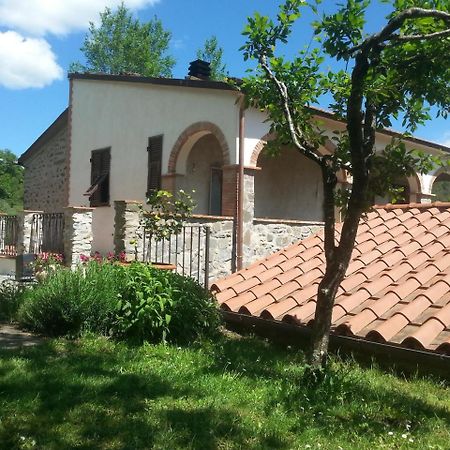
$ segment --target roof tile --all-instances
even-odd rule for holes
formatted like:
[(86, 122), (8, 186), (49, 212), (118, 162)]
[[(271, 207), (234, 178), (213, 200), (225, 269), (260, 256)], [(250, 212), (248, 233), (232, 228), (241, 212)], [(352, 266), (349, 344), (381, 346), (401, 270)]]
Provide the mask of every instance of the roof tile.
[[(436, 204), (384, 205), (369, 213), (361, 220), (351, 261), (348, 268), (346, 277), (339, 288), (333, 310), (332, 321), (335, 332), (384, 343), (388, 343), (450, 355), (450, 204)], [(322, 233), (313, 236), (286, 248), (253, 265), (214, 284), (212, 290), (217, 292), (217, 299), (222, 308), (271, 320), (280, 320), (302, 326), (310, 324), (315, 312), (317, 289), (325, 268)], [(339, 224), (335, 230), (340, 233)]]

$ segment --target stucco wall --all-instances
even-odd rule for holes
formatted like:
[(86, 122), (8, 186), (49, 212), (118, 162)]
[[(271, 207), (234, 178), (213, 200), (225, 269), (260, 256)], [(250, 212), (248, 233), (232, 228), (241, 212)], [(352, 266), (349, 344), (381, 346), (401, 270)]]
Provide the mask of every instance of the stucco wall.
[(68, 144), (67, 133), (68, 129), (67, 126), (62, 129), (42, 146), (39, 150), (33, 153), (24, 163), (25, 168), (24, 181), (24, 209), (29, 210), (40, 210), (48, 212), (62, 212), (62, 208), (67, 206), (66, 200), (68, 179), (67, 174), (67, 156)]
[(323, 196), (321, 174), (319, 167), (311, 161), (292, 148), (283, 148), (278, 156), (274, 157), (268, 156), (262, 152), (258, 160), (258, 165), (262, 170), (255, 172), (255, 217), (262, 218), (293, 219), (297, 220), (322, 221), (322, 202)]

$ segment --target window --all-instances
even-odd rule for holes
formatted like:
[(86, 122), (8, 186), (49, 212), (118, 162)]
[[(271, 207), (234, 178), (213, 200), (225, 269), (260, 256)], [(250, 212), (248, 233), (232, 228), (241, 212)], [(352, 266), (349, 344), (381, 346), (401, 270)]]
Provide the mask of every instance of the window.
[(88, 196), (90, 200), (90, 206), (94, 207), (101, 206), (109, 206), (109, 200), (110, 164), (110, 148), (104, 148), (106, 149), (94, 150), (91, 154), (91, 185), (84, 195)]
[(160, 136), (149, 137), (147, 150), (148, 154), (148, 166), (147, 189), (147, 197), (154, 191), (161, 190), (161, 175), (162, 159), (163, 139), (163, 135), (158, 135)]
[(211, 167), (210, 189), (209, 206), (209, 214), (219, 216), (222, 214), (222, 169), (218, 167)]

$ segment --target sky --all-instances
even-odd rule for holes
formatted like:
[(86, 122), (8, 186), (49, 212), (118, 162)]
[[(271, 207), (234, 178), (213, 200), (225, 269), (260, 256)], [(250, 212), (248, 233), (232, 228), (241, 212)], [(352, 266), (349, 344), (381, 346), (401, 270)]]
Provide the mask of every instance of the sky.
[[(115, 8), (121, 0), (0, 0), (0, 149), (8, 148), (20, 156), (68, 105), (68, 90), (67, 69), (71, 62), (77, 61), (84, 62), (83, 55), (80, 50), (90, 21), (98, 22), (99, 14), (106, 7)], [(247, 17), (258, 11), (264, 14), (274, 15), (278, 4), (277, 0), (125, 0), (125, 4), (141, 21), (146, 21), (156, 15), (172, 34), (169, 53), (178, 61), (172, 73), (175, 78), (185, 78), (190, 61), (196, 59), (197, 49), (201, 48), (207, 38), (215, 35), (224, 50), (224, 59), (230, 76), (243, 77), (250, 64), (244, 61), (239, 49), (245, 40), (241, 33)], [(450, 127), (447, 120), (435, 119), (416, 132), (416, 136), (450, 146)], [(311, 40), (312, 30), (308, 25), (314, 18), (307, 13), (287, 45), (281, 50), (288, 56), (293, 55)], [(387, 5), (373, 4), (369, 15), (368, 32), (376, 31), (383, 25)], [(323, 8), (333, 8), (337, 2), (333, 0), (324, 0)], [(325, 108), (329, 105), (325, 103), (320, 105)]]

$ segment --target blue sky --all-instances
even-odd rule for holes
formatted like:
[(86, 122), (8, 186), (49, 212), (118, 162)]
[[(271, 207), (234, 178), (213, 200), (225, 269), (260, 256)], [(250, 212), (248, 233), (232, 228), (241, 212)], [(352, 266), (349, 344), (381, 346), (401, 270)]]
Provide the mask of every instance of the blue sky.
[[(19, 155), (32, 143), (65, 108), (68, 102), (67, 66), (75, 60), (84, 61), (80, 48), (90, 20), (97, 20), (99, 12), (104, 10), (105, 6), (115, 7), (121, 0), (0, 0), (0, 148), (8, 148)], [(187, 73), (188, 63), (195, 58), (196, 51), (210, 35), (216, 35), (225, 52), (225, 61), (230, 75), (243, 76), (249, 64), (244, 62), (242, 56), (238, 50), (244, 41), (241, 32), (248, 16), (257, 11), (272, 15), (276, 10), (278, 2), (270, 0), (129, 0), (124, 2), (143, 22), (156, 15), (161, 19), (165, 28), (172, 32), (171, 53), (177, 61), (173, 76), (182, 79)], [(420, 137), (450, 145), (450, 128), (447, 122), (442, 119), (432, 121), (415, 134)], [(283, 49), (287, 55), (292, 55), (311, 39), (311, 29), (308, 25), (313, 17), (308, 15), (297, 29), (288, 46)], [(381, 26), (386, 9), (385, 5), (376, 4), (371, 9), (368, 31), (376, 30)], [(336, 1), (324, 0), (326, 7), (333, 7)]]

